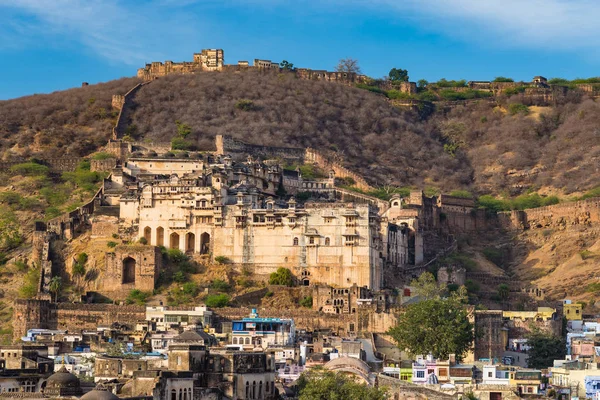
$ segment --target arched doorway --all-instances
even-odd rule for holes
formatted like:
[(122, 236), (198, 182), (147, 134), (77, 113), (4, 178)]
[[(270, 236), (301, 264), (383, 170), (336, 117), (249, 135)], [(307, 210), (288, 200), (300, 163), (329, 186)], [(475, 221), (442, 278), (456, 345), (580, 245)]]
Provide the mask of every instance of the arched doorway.
[(179, 239), (179, 234), (175, 232), (172, 232), (170, 236), (170, 248), (173, 249), (179, 249), (179, 243), (180, 237)]
[(124, 284), (135, 283), (136, 269), (136, 260), (131, 257), (128, 257), (123, 260), (123, 264), (122, 283)]
[(164, 246), (164, 228), (160, 227), (158, 227), (156, 231), (156, 245), (159, 246)]
[(201, 235), (200, 242), (200, 254), (209, 254), (210, 250), (210, 235), (206, 232)]
[(191, 232), (188, 232), (186, 235), (186, 252), (194, 252), (195, 250), (195, 234)]
[(149, 227), (145, 227), (144, 229), (143, 236), (146, 240), (149, 245), (151, 242), (151, 228)]

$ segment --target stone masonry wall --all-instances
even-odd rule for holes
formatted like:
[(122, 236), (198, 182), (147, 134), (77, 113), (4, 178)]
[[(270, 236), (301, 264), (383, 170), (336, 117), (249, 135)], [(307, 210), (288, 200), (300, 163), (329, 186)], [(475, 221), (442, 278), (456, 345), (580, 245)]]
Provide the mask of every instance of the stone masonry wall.
[(280, 147), (266, 146), (247, 144), (228, 136), (217, 135), (215, 139), (216, 147), (216, 153), (220, 155), (229, 153), (236, 154), (249, 154), (254, 157), (267, 158), (282, 158), (288, 160), (292, 159), (301, 160), (304, 158), (304, 148)]
[(549, 206), (518, 211), (502, 212), (498, 214), (500, 221), (505, 228), (518, 230), (525, 229), (535, 229), (555, 227), (566, 227), (572, 225), (584, 225), (594, 223), (600, 223), (600, 198), (592, 198), (590, 199), (574, 202), (565, 203)]
[(36, 328), (57, 329), (64, 329), (73, 332), (78, 332), (84, 329), (95, 330), (98, 325), (110, 325), (116, 322), (127, 325), (133, 325), (138, 321), (145, 319), (145, 307), (137, 306), (124, 306), (109, 304), (83, 304), (61, 303), (52, 303), (48, 300), (34, 300), (18, 299), (14, 301), (13, 336), (14, 341), (25, 335), (28, 329)]

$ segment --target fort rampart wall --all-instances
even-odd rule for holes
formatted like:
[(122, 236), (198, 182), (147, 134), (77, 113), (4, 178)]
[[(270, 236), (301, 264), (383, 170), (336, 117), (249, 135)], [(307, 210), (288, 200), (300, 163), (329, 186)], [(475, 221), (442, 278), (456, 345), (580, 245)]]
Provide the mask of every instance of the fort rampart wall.
[(148, 82), (141, 82), (128, 91), (123, 97), (118, 99), (119, 100), (113, 98), (113, 107), (119, 108), (119, 113), (115, 125), (113, 129), (113, 139), (121, 139), (124, 135), (128, 119), (128, 109), (131, 105), (134, 97), (137, 92), (141, 87)]
[(554, 228), (563, 228), (574, 225), (585, 225), (593, 223), (600, 223), (600, 198), (592, 198), (575, 202), (560, 203), (555, 205), (523, 210), (516, 210), (498, 213), (498, 217), (503, 227), (507, 229), (514, 229), (518, 230), (527, 229)]

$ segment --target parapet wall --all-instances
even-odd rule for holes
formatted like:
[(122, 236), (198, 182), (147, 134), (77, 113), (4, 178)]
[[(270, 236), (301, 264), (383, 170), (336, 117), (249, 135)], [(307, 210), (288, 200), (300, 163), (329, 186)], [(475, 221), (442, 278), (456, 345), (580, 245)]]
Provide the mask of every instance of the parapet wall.
[(588, 225), (594, 223), (600, 223), (600, 198), (592, 198), (590, 199), (574, 202), (562, 203), (555, 205), (524, 210), (518, 210), (498, 213), (498, 217), (501, 223), (505, 228), (518, 230), (527, 229), (552, 228), (563, 228), (574, 225)]

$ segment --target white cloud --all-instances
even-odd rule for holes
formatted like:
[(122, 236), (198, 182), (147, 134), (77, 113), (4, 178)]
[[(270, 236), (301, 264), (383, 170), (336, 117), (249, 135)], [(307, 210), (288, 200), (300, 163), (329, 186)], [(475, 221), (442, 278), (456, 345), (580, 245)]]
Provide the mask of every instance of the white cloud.
[(111, 0), (0, 0), (0, 29), (5, 47), (11, 43), (42, 43), (47, 46), (56, 46), (72, 41), (85, 47), (100, 56), (113, 61), (136, 65), (153, 60), (169, 58), (160, 51), (165, 48), (172, 50), (179, 45), (184, 45), (183, 38), (194, 38), (198, 33), (196, 29), (197, 23), (190, 23), (189, 17), (178, 10), (164, 10), (159, 1), (142, 3)]
[(600, 45), (600, 2), (589, 0), (367, 0), (354, 0), (353, 4), (396, 11), (398, 17), (417, 17), (425, 30), (442, 32), (466, 41), (479, 42), (486, 42), (495, 47), (515, 47), (569, 50), (590, 48), (590, 52), (596, 52), (594, 47)]

